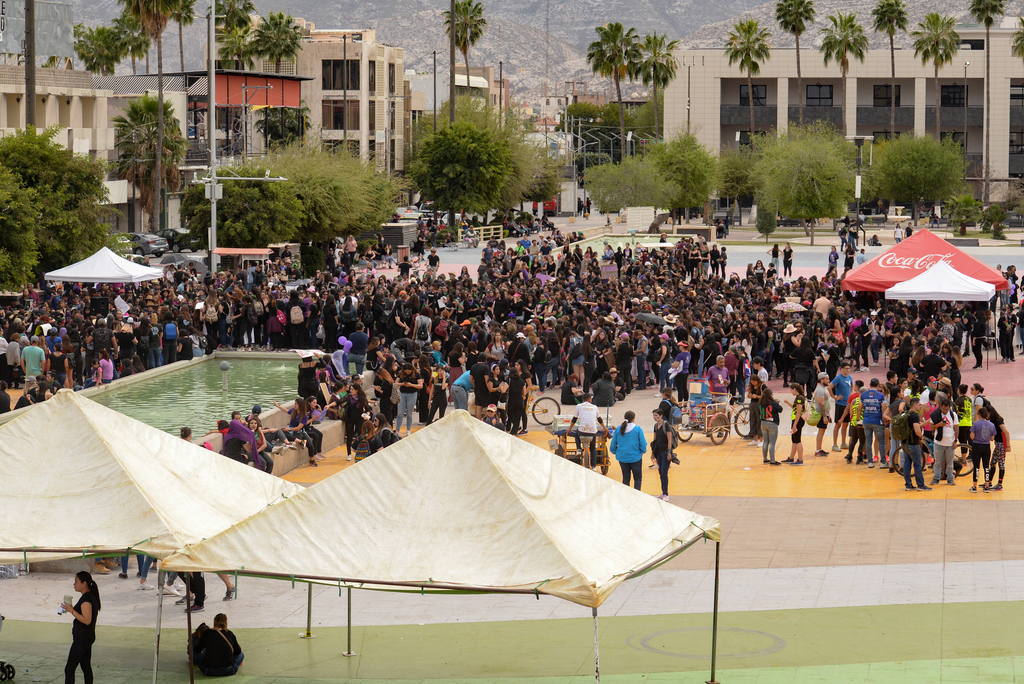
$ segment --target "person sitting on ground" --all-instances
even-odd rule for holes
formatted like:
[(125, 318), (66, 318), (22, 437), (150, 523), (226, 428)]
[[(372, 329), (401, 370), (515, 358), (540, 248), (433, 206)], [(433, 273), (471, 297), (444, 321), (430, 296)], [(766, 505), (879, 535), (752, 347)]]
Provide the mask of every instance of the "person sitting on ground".
[(197, 646), (193, 651), (193, 660), (205, 676), (230, 676), (236, 674), (244, 659), (244, 655), (233, 633), (228, 630), (228, 622), (226, 614), (220, 613), (215, 616), (213, 628), (205, 630), (199, 635)]

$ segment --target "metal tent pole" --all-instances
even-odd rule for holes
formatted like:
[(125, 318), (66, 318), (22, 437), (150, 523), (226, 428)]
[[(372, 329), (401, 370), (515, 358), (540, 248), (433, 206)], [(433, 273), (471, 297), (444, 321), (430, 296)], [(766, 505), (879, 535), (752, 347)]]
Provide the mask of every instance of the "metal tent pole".
[(164, 578), (165, 574), (163, 570), (158, 570), (157, 578), (158, 586), (158, 596), (156, 622), (156, 634), (154, 655), (153, 678), (153, 684), (156, 684), (159, 661), (159, 652), (161, 631), (162, 615), (162, 610), (164, 594)]
[(309, 639), (315, 638), (315, 635), (311, 631), (312, 594), (312, 582), (308, 583), (307, 602), (307, 623), (305, 631), (299, 634), (300, 638)]
[(714, 593), (713, 618), (712, 639), (711, 668), (711, 677), (705, 684), (718, 684), (715, 678), (716, 670), (717, 645), (718, 623), (719, 590), (720, 570), (720, 542), (716, 542), (715, 572)]
[(352, 648), (352, 588), (347, 586), (347, 651), (341, 654), (346, 657), (351, 657), (356, 655)]
[(186, 596), (187, 634), (188, 642), (189, 679), (190, 684), (194, 684), (195, 680), (194, 675), (194, 659), (192, 635), (192, 607), (194, 598), (191, 593), (190, 573), (186, 572), (185, 574)]
[(600, 684), (600, 671), (599, 648), (599, 640), (597, 616), (598, 616), (597, 608), (593, 606), (592, 610), (594, 629), (595, 670), (595, 684)]

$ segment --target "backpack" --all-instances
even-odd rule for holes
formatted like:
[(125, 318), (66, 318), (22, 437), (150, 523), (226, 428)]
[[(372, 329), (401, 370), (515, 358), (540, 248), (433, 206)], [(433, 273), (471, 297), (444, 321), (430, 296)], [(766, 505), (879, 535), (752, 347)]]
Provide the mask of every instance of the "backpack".
[(357, 310), (352, 299), (345, 299), (349, 304), (349, 308), (343, 308), (340, 313), (340, 321), (344, 323), (351, 323), (356, 321), (356, 316)]
[(304, 316), (303, 311), (301, 306), (297, 305), (291, 307), (289, 314), (291, 324), (300, 325), (304, 322)]
[(417, 330), (416, 336), (419, 341), (426, 342), (429, 338), (430, 331), (428, 326), (420, 326)]
[(254, 302), (253, 307), (257, 316), (262, 316), (264, 312), (264, 306), (261, 300), (257, 299)]
[(217, 308), (215, 306), (211, 306), (207, 305), (205, 308), (205, 313), (204, 318), (207, 323), (213, 323), (217, 322), (218, 318)]
[(258, 323), (257, 312), (256, 314), (255, 306), (246, 306), (246, 316), (248, 323), (252, 326), (256, 326)]
[(283, 326), (286, 324), (286, 318), (284, 312), (279, 309), (276, 312), (276, 317), (279, 323)]
[(369, 440), (362, 438), (358, 440), (355, 446), (355, 451), (354, 455), (356, 463), (357, 462), (361, 461), (371, 455)]
[(568, 353), (568, 358), (571, 362), (571, 360), (577, 358), (582, 355), (582, 343), (577, 341), (570, 349)]
[(434, 333), (437, 337), (441, 338), (445, 338), (447, 336), (448, 326), (448, 322), (446, 319), (442, 318), (434, 328)]
[(890, 429), (890, 433), (893, 438), (902, 441), (907, 440), (910, 436), (911, 430), (909, 422), (909, 411), (905, 411), (896, 415), (892, 419)]
[(164, 335), (165, 339), (170, 340), (176, 340), (178, 335), (176, 324), (172, 322), (169, 322), (165, 324)]
[(980, 394), (976, 396), (981, 399), (983, 403), (983, 407), (987, 409), (991, 415), (993, 410), (993, 406), (985, 396)]

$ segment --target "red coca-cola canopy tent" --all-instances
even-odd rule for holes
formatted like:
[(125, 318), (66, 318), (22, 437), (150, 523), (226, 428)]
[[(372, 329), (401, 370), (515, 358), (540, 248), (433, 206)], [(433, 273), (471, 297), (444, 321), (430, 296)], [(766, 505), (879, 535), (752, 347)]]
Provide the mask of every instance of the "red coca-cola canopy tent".
[(960, 273), (993, 285), (998, 290), (1008, 290), (1008, 282), (997, 270), (967, 254), (926, 229), (920, 229), (915, 234), (854, 269), (842, 281), (842, 289), (869, 292), (883, 292), (897, 284), (918, 276), (938, 262), (945, 262)]

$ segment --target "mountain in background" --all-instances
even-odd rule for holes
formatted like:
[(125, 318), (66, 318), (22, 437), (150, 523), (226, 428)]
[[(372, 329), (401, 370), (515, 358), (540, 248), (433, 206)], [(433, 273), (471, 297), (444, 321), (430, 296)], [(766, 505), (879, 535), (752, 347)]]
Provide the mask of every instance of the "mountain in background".
[[(594, 27), (614, 20), (636, 28), (641, 35), (655, 30), (682, 39), (707, 24), (719, 23), (758, 5), (757, 0), (722, 0), (715, 2), (691, 0), (483, 0), (489, 25), (483, 40), (469, 52), (470, 65), (494, 65), (504, 61), (504, 75), (511, 80), (513, 97), (519, 101), (538, 98), (546, 76), (552, 93), (565, 81), (585, 81), (591, 91), (605, 91), (607, 83), (593, 75), (586, 63), (586, 48), (595, 37)], [(325, 1), (293, 0), (287, 3), (255, 0), (258, 12), (263, 15), (280, 10), (315, 23), (318, 28), (376, 28), (378, 40), (405, 48), (405, 68), (425, 73), (432, 71), (432, 53), (436, 49), (439, 72), (448, 68), (448, 53), (441, 14), (449, 5), (443, 0), (385, 0), (373, 3), (350, 0)], [(117, 0), (71, 0), (75, 13), (75, 21), (89, 25), (108, 23), (121, 11)], [(205, 40), (205, 20), (199, 20), (195, 26), (185, 29), (185, 69), (202, 69)], [(179, 70), (177, 25), (170, 23), (164, 38), (164, 67), (166, 72)], [(200, 0), (196, 11), (206, 13), (208, 6)], [(151, 57), (151, 73), (156, 71), (155, 48)], [(122, 63), (121, 73), (131, 67)]]

